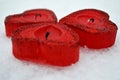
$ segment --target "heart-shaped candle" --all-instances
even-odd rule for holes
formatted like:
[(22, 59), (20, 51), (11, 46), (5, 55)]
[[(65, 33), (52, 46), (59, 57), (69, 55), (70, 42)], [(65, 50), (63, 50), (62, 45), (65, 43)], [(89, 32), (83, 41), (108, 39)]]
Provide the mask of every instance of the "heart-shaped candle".
[(104, 48), (112, 46), (115, 42), (116, 35), (117, 31), (117, 27), (116, 24), (115, 24), (109, 20), (109, 15), (106, 13), (100, 10), (92, 9), (83, 9), (85, 10), (80, 10), (70, 14), (67, 16), (61, 19), (59, 22), (66, 25), (71, 28), (78, 33), (80, 40), (80, 45), (82, 46), (86, 45), (87, 47), (97, 49)]
[(44, 23), (56, 23), (57, 21), (56, 15), (55, 15), (53, 11), (46, 9), (32, 9), (34, 10), (29, 10), (24, 12), (20, 14), (11, 15), (6, 17), (5, 21), (6, 35), (6, 36), (10, 37), (12, 32), (19, 27), (25, 25), (29, 24)]
[(43, 62), (54, 65), (61, 66), (66, 66), (74, 63), (78, 61), (79, 57), (79, 37), (75, 32), (68, 28), (64, 25), (58, 24), (34, 24), (32, 25), (28, 25), (21, 27), (13, 32), (12, 39), (13, 53), (16, 58), (24, 60), (33, 61), (39, 63), (39, 62)]

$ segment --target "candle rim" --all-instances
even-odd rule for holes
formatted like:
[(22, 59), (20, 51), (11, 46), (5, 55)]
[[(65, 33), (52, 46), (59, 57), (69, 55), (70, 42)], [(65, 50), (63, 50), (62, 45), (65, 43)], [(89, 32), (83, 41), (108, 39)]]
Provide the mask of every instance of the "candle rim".
[[(59, 45), (70, 45), (70, 46), (74, 44), (76, 45), (77, 43), (77, 46), (79, 42), (79, 38), (77, 34), (72, 30), (64, 25), (66, 27), (61, 27), (65, 29), (70, 33), (69, 34), (74, 38), (74, 42), (71, 42), (71, 39), (70, 42), (65, 42), (61, 41), (63, 42), (58, 41), (60, 42), (48, 40), (46, 41), (39, 41), (36, 37), (32, 38), (23, 38), (20, 34), (22, 30), (26, 29), (32, 27), (30, 28), (38, 26), (44, 26), (42, 25), (46, 26), (44, 25), (51, 25), (52, 24), (57, 25), (53, 23), (49, 23), (47, 24), (38, 24), (26, 25), (19, 28), (12, 33), (12, 39), (25, 40), (38, 41), (36, 42), (47, 44), (45, 43), (56, 45), (58, 44)], [(58, 24), (61, 25), (63, 24)], [(70, 31), (71, 32), (69, 32), (69, 31)], [(60, 43), (61, 44), (59, 44), (59, 43)]]

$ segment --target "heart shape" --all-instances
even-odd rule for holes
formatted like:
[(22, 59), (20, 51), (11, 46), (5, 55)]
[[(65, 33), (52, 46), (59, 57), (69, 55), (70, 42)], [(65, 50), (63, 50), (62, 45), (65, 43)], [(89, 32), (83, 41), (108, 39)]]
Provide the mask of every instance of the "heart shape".
[(35, 62), (39, 63), (41, 62), (50, 64), (60, 66), (67, 66), (77, 62), (79, 58), (79, 38), (77, 34), (72, 30), (65, 26), (66, 25), (58, 24), (49, 23), (47, 24), (36, 24), (28, 25), (21, 27), (14, 31), (12, 37), (12, 41), (13, 53), (15, 57), (22, 60), (26, 60)]
[(115, 42), (116, 35), (117, 31), (117, 27), (116, 24), (115, 24), (109, 20), (109, 15), (106, 13), (100, 10), (94, 9), (83, 9), (85, 10), (80, 10), (72, 13), (68, 15), (67, 16), (62, 18), (59, 22), (60, 23), (64, 24), (71, 28), (77, 33), (78, 33), (80, 40), (80, 44), (81, 46), (85, 46), (85, 45), (90, 48), (96, 49), (105, 48), (112, 46)]
[(33, 24), (40, 23), (57, 23), (57, 19), (55, 13), (53, 11), (46, 9), (35, 9), (31, 10), (28, 10), (20, 14), (11, 15), (6, 17), (5, 21), (6, 35), (6, 36), (10, 37), (12, 32), (18, 28), (19, 27), (25, 25)]

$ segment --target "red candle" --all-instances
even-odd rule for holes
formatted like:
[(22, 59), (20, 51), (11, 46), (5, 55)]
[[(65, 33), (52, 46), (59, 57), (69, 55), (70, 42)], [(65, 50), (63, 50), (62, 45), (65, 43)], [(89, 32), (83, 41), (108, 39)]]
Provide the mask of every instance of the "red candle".
[(73, 31), (65, 26), (60, 24), (34, 24), (32, 25), (28, 25), (21, 27), (13, 32), (12, 39), (12, 41), (13, 53), (16, 58), (23, 60), (34, 61), (32, 62), (42, 63), (40, 62), (47, 63), (52, 65), (63, 66), (67, 66), (77, 62), (79, 58), (79, 38), (77, 34)]
[(10, 37), (12, 32), (19, 27), (25, 25), (29, 24), (44, 23), (56, 23), (57, 21), (56, 15), (55, 15), (53, 11), (46, 9), (32, 9), (34, 10), (29, 10), (24, 12), (20, 14), (11, 15), (6, 17), (5, 21), (6, 35), (6, 36)]
[(109, 20), (109, 15), (106, 13), (100, 10), (92, 9), (83, 9), (85, 10), (80, 10), (72, 13), (61, 19), (59, 22), (66, 25), (71, 28), (76, 32), (78, 33), (80, 40), (80, 45), (82, 46), (86, 45), (87, 47), (97, 49), (104, 48), (112, 46), (115, 42), (116, 35), (117, 31), (117, 27), (116, 24), (115, 24)]

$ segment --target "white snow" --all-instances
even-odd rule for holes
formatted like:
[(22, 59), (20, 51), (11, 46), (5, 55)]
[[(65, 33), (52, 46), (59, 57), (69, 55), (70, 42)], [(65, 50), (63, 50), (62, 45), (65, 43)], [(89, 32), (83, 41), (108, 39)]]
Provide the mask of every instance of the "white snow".
[(118, 28), (120, 28), (120, 4), (120, 0), (0, 0), (0, 80), (120, 80), (120, 30), (118, 30), (118, 32), (115, 45), (111, 47), (106, 49), (94, 50), (86, 48), (81, 48), (80, 51), (80, 61), (75, 64), (71, 66), (65, 67), (57, 67), (48, 65), (44, 65), (40, 64), (38, 65), (33, 63), (25, 62), (19, 60), (15, 58), (12, 54), (11, 40), (5, 36), (5, 31), (4, 20), (7, 15), (19, 13), (23, 12), (24, 10), (36, 8), (47, 8), (52, 10), (55, 11), (55, 12), (59, 19), (68, 14), (72, 12), (80, 9), (89, 8), (95, 8), (100, 9), (105, 11), (110, 14), (110, 19), (118, 25)]

